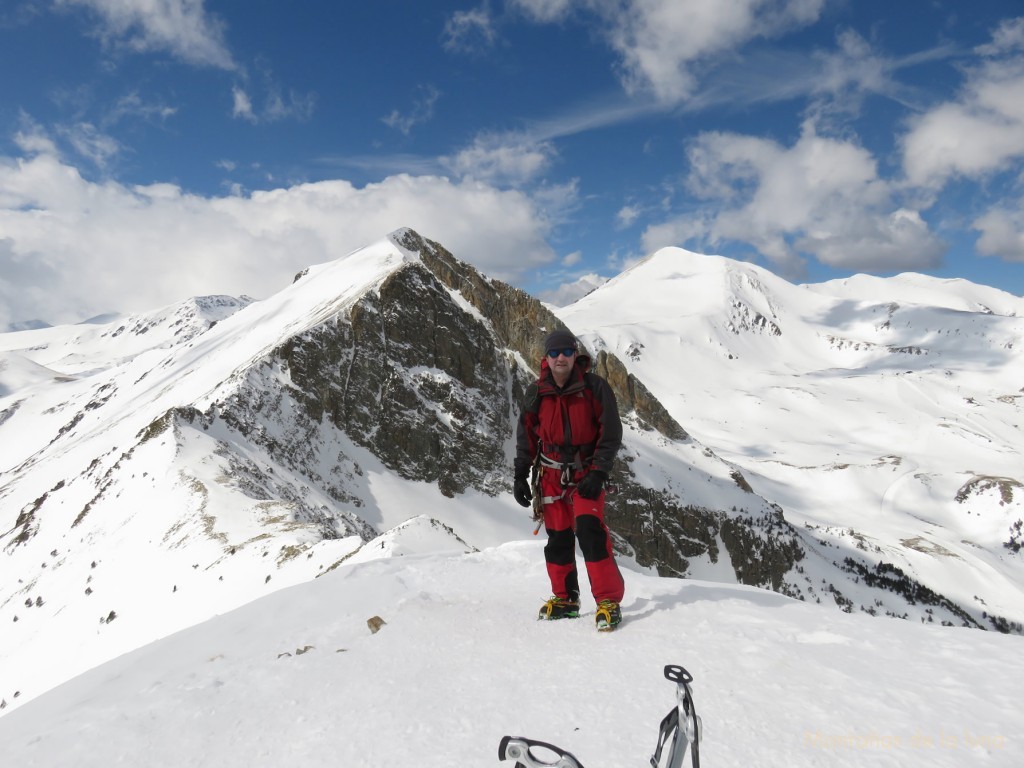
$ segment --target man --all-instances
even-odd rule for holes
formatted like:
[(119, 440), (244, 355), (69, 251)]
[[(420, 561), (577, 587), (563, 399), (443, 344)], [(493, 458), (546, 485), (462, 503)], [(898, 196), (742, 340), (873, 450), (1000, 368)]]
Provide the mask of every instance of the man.
[(575, 618), (579, 616), (579, 587), (574, 546), (578, 539), (597, 607), (596, 620), (599, 631), (613, 630), (621, 621), (620, 604), (625, 586), (612, 552), (612, 541), (604, 519), (605, 485), (621, 442), (622, 428), (614, 395), (604, 379), (589, 371), (590, 356), (580, 351), (575, 336), (566, 330), (555, 330), (546, 337), (540, 376), (528, 389), (518, 426), (513, 495), (521, 506), (531, 506), (532, 492), (528, 478), (536, 459), (540, 464), (540, 491), (543, 502), (543, 520), (548, 537), (544, 553), (553, 596), (540, 610), (539, 619)]

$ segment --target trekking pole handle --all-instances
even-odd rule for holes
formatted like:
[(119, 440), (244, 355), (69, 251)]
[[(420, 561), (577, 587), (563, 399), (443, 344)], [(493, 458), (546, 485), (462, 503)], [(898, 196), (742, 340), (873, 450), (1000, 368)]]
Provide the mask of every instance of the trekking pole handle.
[(678, 665), (666, 665), (664, 668), (664, 674), (665, 678), (678, 684), (688, 684), (693, 682), (693, 677), (686, 669)]
[[(583, 768), (575, 756), (549, 743), (518, 737), (504, 736), (499, 744), (498, 755), (499, 761), (516, 760), (516, 768)], [(548, 761), (532, 752), (534, 746), (558, 756), (556, 760)]]

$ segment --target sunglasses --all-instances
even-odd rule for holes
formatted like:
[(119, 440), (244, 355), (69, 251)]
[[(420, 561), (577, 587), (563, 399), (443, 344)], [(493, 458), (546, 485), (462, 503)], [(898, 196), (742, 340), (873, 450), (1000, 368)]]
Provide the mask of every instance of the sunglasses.
[(572, 357), (576, 352), (575, 348), (568, 347), (566, 348), (547, 350), (547, 354), (550, 358), (555, 359), (560, 355), (562, 355), (567, 358)]

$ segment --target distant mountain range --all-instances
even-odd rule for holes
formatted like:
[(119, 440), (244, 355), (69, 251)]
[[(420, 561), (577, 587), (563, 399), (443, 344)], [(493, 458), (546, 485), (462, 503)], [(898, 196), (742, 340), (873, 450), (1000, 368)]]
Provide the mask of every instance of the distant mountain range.
[(580, 336), (616, 392), (627, 428), (608, 516), (620, 552), (661, 573), (754, 585), (852, 610), (1020, 632), (1022, 607), (1020, 432), (1022, 300), (991, 289), (912, 276), (797, 287), (749, 264), (667, 248), (563, 310), (553, 311), (519, 290), (486, 278), (416, 232), (401, 229), (378, 243), (300, 273), (292, 284), (266, 300), (202, 296), (153, 312), (100, 323), (0, 333), (0, 686), (0, 700), (15, 705), (100, 662), (287, 585), (309, 580), (343, 563), (439, 548), (477, 549), (528, 536), (533, 526), (509, 495), (514, 421), (548, 329), (565, 324)]

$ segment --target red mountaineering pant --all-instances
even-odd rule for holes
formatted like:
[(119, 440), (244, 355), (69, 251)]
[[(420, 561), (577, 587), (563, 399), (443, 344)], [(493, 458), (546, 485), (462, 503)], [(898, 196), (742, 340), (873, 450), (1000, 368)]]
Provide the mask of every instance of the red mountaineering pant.
[[(542, 470), (541, 491), (545, 499), (554, 499), (544, 505), (544, 525), (549, 538), (544, 553), (553, 593), (556, 597), (579, 600), (579, 587), (575, 553), (575, 540), (578, 539), (595, 601), (608, 600), (621, 602), (624, 592), (624, 583), (612, 553), (612, 543), (604, 518), (604, 491), (594, 500), (584, 499), (577, 494), (575, 485), (563, 488), (561, 484), (561, 471), (546, 466)], [(574, 481), (578, 482), (586, 472), (578, 471)]]

